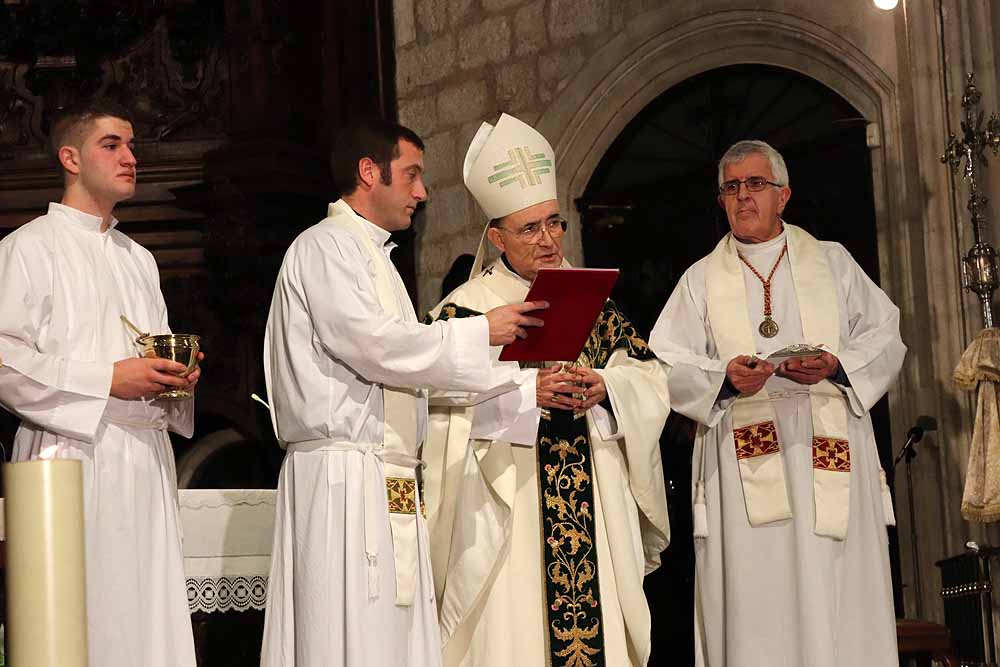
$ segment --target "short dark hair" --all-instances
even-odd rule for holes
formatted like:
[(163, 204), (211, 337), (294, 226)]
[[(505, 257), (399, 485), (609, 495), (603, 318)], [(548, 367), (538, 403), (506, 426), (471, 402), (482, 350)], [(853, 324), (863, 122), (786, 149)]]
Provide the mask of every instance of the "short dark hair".
[(90, 124), (99, 118), (108, 117), (117, 118), (132, 123), (131, 115), (127, 107), (116, 100), (108, 97), (95, 97), (79, 101), (60, 110), (56, 113), (51, 125), (50, 138), (50, 146), (52, 154), (58, 159), (59, 150), (64, 146), (69, 145), (79, 146)]
[(349, 123), (338, 134), (335, 142), (331, 160), (332, 172), (335, 184), (343, 197), (352, 193), (359, 187), (358, 162), (366, 157), (370, 159), (379, 167), (381, 174), (381, 182), (386, 185), (391, 184), (391, 161), (400, 157), (399, 142), (405, 140), (423, 151), (424, 143), (414, 131), (396, 123), (376, 118), (368, 118)]

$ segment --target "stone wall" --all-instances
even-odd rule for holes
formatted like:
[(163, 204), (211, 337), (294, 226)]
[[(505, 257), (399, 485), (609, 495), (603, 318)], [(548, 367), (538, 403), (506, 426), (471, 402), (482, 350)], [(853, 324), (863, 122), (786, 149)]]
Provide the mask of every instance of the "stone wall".
[(397, 44), (397, 80), (400, 122), (416, 131), (426, 141), (425, 159), (430, 198), (417, 225), (418, 312), (425, 312), (439, 300), (441, 279), (459, 253), (474, 252), (486, 219), (463, 185), (461, 172), (465, 151), (482, 121), (496, 122), (501, 112), (511, 113), (529, 124), (534, 123), (582, 65), (630, 20), (659, 3), (649, 0), (395, 0), (395, 24)]

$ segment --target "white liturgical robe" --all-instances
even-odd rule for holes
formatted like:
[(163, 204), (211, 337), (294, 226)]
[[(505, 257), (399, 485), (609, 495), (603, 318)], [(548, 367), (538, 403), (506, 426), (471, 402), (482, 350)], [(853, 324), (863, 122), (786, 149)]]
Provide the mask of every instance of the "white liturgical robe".
[[(488, 325), (485, 316), (428, 326), (418, 322), (401, 279), (390, 261), (390, 233), (357, 215), (343, 199), (329, 207), (329, 217), (303, 232), (288, 249), (276, 285), (266, 332), (264, 363), (276, 434), (288, 450), (281, 470), (262, 659), (262, 667), (369, 666), (434, 667), (440, 664), (439, 636), (426, 530), (421, 512), (416, 511), (416, 587), (410, 604), (397, 604), (396, 560), (401, 548), (387, 501), (388, 456), (382, 454), (387, 415), (384, 400), (390, 387), (432, 387), (468, 391), (513, 388), (529, 374), (489, 368)], [(426, 432), (427, 394), (418, 390), (410, 409), (415, 411), (416, 442), (405, 443), (415, 453)], [(388, 305), (379, 287), (380, 275), (389, 279)], [(376, 549), (377, 558), (365, 559)]]
[(173, 453), (166, 428), (190, 438), (193, 427), (193, 402), (124, 401), (109, 397), (114, 362), (140, 353), (133, 336), (119, 318), (123, 313), (146, 332), (163, 333), (170, 331), (155, 261), (149, 252), (112, 227), (101, 233), (101, 219), (60, 204), (50, 204), (48, 213), (19, 228), (0, 243), (0, 404), (23, 420), (14, 442), (14, 461), (67, 458), (83, 462), (89, 664), (93, 667), (195, 667), (195, 658), (182, 562)]
[[(439, 599), (445, 667), (494, 667), (586, 664), (591, 658), (609, 666), (647, 665), (650, 649), (650, 614), (642, 587), (644, 575), (656, 568), (670, 537), (659, 437), (669, 409), (665, 378), (659, 364), (616, 309), (609, 303), (578, 362), (595, 369), (605, 380), (611, 412), (599, 405), (589, 409), (577, 428), (563, 430), (540, 428), (534, 392), (511, 391), (489, 399), (444, 392), (432, 393), (430, 430), (425, 448), (425, 481), (435, 583)], [(451, 320), (524, 299), (530, 285), (499, 260), (448, 296), (431, 314)], [(566, 610), (582, 599), (588, 614), (582, 628), (567, 620)], [(497, 362), (501, 347), (493, 348), (494, 364), (518, 366), (516, 362)], [(592, 493), (593, 511), (586, 499)]]
[[(729, 359), (719, 358), (708, 306), (707, 275), (711, 263), (705, 257), (685, 272), (662, 312), (649, 340), (654, 353), (668, 365), (672, 408), (698, 422), (692, 489), (703, 479), (708, 536), (696, 536), (696, 663), (708, 667), (842, 667), (848, 665), (897, 665), (897, 654), (887, 539), (879, 460), (868, 411), (892, 384), (901, 366), (906, 349), (898, 334), (898, 310), (838, 243), (818, 242), (834, 280), (839, 320), (838, 358), (850, 384), (840, 387), (848, 405), (847, 427), (850, 455), (850, 486), (846, 537), (842, 540), (817, 534), (814, 504), (813, 418), (808, 387), (774, 375), (766, 383), (779, 441), (792, 517), (754, 526), (749, 521), (734, 443), (731, 409), (735, 398), (719, 399)], [(748, 312), (758, 353), (768, 353), (795, 342), (830, 346), (832, 341), (804, 340), (799, 303), (816, 295), (797, 293), (788, 257), (780, 263), (772, 281), (773, 318), (780, 328), (776, 338), (764, 339), (756, 329), (763, 316), (762, 283), (744, 266), (742, 271)], [(738, 251), (765, 276), (769, 272), (785, 244), (787, 230), (774, 240), (757, 244), (734, 243)]]

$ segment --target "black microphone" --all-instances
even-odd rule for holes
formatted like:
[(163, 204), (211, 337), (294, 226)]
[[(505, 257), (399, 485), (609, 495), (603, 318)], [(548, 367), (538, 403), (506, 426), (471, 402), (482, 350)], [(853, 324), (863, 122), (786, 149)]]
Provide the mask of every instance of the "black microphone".
[(895, 466), (908, 452), (913, 451), (912, 446), (922, 440), (922, 438), (927, 431), (937, 431), (937, 423), (935, 418), (927, 415), (922, 415), (917, 418), (915, 425), (907, 432), (907, 440), (894, 461), (893, 466)]
[(937, 423), (935, 418), (926, 415), (922, 415), (917, 418), (916, 423), (907, 433), (907, 438), (914, 444), (920, 441), (926, 431), (937, 431)]

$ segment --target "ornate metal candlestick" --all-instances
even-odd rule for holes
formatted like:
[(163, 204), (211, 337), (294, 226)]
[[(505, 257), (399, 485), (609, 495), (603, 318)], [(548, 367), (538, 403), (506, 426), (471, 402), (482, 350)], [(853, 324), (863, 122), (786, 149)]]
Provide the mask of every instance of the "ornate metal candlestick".
[(983, 129), (984, 111), (978, 109), (981, 95), (974, 83), (974, 73), (969, 73), (962, 103), (964, 118), (961, 123), (962, 139), (958, 139), (954, 133), (950, 133), (945, 153), (941, 157), (941, 162), (949, 165), (956, 174), (963, 158), (965, 159), (964, 177), (970, 183), (970, 194), (967, 206), (970, 213), (974, 236), (974, 244), (962, 261), (963, 286), (977, 295), (981, 303), (985, 327), (993, 327), (992, 294), (999, 286), (997, 253), (991, 245), (983, 241), (982, 230), (985, 220), (983, 211), (989, 199), (979, 192), (980, 170), (988, 165), (985, 150), (988, 146), (996, 156), (1000, 147), (1000, 120), (994, 112)]

